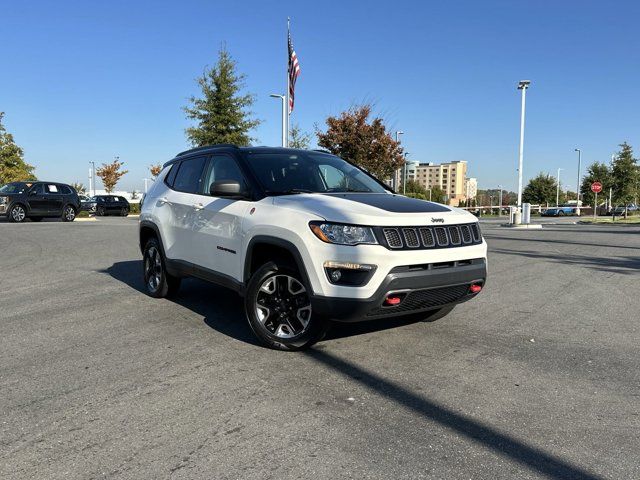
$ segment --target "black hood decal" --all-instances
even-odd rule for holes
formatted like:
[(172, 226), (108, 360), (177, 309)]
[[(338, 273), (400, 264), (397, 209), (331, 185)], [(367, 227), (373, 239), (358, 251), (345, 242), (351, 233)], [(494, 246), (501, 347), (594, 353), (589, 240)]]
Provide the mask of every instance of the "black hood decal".
[(332, 193), (324, 195), (343, 198), (352, 201), (368, 205), (391, 212), (398, 213), (435, 213), (450, 212), (449, 208), (443, 205), (426, 201), (406, 197), (400, 195), (381, 193)]

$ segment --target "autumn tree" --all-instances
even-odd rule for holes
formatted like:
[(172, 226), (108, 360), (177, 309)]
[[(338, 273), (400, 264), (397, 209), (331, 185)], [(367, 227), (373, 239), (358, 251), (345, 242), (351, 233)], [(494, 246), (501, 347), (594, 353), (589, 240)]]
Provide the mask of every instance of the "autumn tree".
[(153, 164), (155, 165), (150, 165), (149, 170), (154, 181), (161, 172), (162, 170), (162, 164)]
[(555, 203), (557, 190), (557, 183), (555, 178), (543, 173), (539, 173), (536, 177), (530, 180), (523, 192), (523, 202), (527, 203), (538, 204)]
[(103, 164), (100, 168), (96, 169), (96, 175), (101, 179), (107, 193), (110, 193), (114, 191), (116, 185), (122, 176), (129, 172), (126, 170), (120, 170), (124, 163), (117, 159), (109, 164)]
[(302, 149), (306, 149), (310, 148), (311, 136), (309, 133), (302, 131), (298, 124), (292, 124), (290, 128), (289, 135), (289, 147), (294, 148)]
[(260, 124), (259, 120), (251, 118), (252, 114), (248, 109), (254, 104), (254, 95), (243, 93), (245, 75), (237, 73), (236, 69), (237, 65), (224, 46), (219, 52), (218, 61), (214, 67), (206, 69), (201, 77), (197, 81), (202, 93), (201, 97), (192, 96), (189, 100), (190, 105), (184, 108), (187, 118), (193, 121), (197, 124), (185, 130), (188, 139), (194, 147), (225, 143), (243, 146), (249, 145), (252, 141), (249, 132)]
[(404, 164), (403, 150), (399, 142), (395, 141), (387, 130), (382, 119), (378, 117), (370, 119), (372, 109), (371, 105), (360, 105), (352, 108), (344, 112), (337, 117), (326, 118), (327, 132), (317, 131), (318, 145), (339, 156), (360, 166), (382, 181), (391, 177), (395, 171)]
[(24, 161), (23, 154), (23, 150), (14, 142), (13, 135), (7, 132), (2, 121), (4, 116), (4, 112), (0, 112), (0, 185), (15, 181), (34, 180), (35, 178), (34, 172), (35, 168)]

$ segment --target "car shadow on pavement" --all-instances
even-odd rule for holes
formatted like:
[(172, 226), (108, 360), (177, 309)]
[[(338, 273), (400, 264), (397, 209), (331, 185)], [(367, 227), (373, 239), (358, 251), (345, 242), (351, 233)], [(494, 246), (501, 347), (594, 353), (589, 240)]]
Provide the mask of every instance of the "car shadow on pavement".
[[(237, 292), (194, 278), (183, 279), (181, 287), (176, 296), (166, 300), (186, 308), (203, 317), (204, 323), (212, 329), (232, 338), (254, 345), (261, 345), (256, 339), (245, 318), (243, 302)], [(342, 323), (334, 322), (323, 340), (327, 341), (355, 336), (403, 326), (420, 321), (413, 316), (353, 323)], [(146, 295), (146, 289), (143, 282), (142, 273), (142, 260), (132, 260), (115, 263), (110, 267), (102, 271), (113, 278)]]
[(362, 385), (371, 391), (431, 421), (435, 422), (520, 464), (551, 479), (573, 479), (594, 480), (602, 478), (540, 449), (526, 444), (523, 440), (515, 438), (492, 427), (413, 392), (397, 383), (384, 378), (348, 360), (340, 358), (319, 345), (305, 352), (308, 357), (351, 380)]

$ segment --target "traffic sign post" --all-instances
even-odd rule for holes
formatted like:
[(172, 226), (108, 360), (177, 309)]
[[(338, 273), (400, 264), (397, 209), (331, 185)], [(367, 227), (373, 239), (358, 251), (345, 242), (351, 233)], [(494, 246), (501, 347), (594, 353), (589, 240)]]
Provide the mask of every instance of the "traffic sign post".
[(594, 209), (594, 213), (593, 214), (595, 220), (597, 216), (597, 203), (598, 193), (602, 191), (603, 185), (602, 187), (602, 183), (598, 182), (593, 182), (591, 185), (591, 189), (593, 193), (595, 193)]

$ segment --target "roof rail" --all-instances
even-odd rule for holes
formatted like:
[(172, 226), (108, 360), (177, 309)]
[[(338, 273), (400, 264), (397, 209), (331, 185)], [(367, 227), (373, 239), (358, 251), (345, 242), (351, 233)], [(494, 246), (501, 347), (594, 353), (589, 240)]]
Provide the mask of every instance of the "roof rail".
[(222, 147), (239, 148), (237, 145), (233, 144), (213, 144), (215, 145), (210, 145), (198, 147), (183, 151), (177, 154), (176, 157), (178, 157), (186, 154), (200, 151), (218, 147)]
[(331, 152), (325, 149), (313, 149), (312, 151), (324, 153), (328, 153), (331, 154)]

